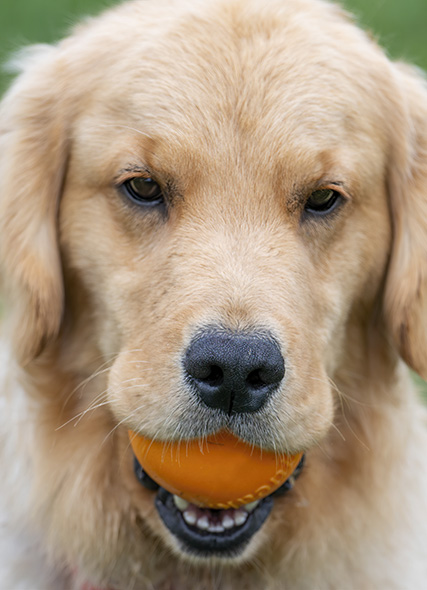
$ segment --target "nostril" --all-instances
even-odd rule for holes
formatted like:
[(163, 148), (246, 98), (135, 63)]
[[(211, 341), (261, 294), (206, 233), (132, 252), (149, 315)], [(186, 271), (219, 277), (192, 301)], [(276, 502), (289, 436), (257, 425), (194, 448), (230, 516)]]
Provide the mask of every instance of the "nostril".
[(261, 373), (259, 369), (251, 371), (246, 379), (246, 384), (252, 389), (259, 389), (265, 386), (266, 382), (262, 379)]
[(212, 387), (217, 387), (221, 386), (224, 380), (224, 375), (223, 371), (219, 366), (215, 365), (211, 365), (209, 368), (209, 373), (205, 376), (201, 378), (199, 376), (198, 380), (203, 382), (208, 385)]

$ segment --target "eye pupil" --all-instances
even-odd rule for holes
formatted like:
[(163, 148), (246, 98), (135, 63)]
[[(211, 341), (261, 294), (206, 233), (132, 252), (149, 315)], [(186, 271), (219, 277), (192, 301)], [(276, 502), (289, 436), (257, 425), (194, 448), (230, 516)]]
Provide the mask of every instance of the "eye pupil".
[(313, 192), (310, 196), (306, 203), (305, 208), (306, 211), (312, 213), (327, 213), (333, 210), (338, 203), (340, 198), (340, 194), (336, 191), (332, 189), (320, 189)]
[(163, 200), (162, 190), (158, 183), (151, 178), (136, 177), (126, 181), (123, 185), (127, 194), (131, 197), (131, 199), (139, 203), (152, 204), (156, 204), (162, 202)]

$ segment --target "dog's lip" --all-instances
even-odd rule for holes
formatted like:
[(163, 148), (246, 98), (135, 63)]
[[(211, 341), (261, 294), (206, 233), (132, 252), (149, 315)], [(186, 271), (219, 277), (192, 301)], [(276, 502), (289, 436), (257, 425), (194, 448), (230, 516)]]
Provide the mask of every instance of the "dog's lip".
[[(144, 487), (152, 491), (157, 491), (155, 499), (155, 505), (160, 517), (165, 525), (180, 543), (182, 550), (196, 556), (203, 557), (217, 556), (230, 558), (241, 553), (252, 537), (261, 527), (268, 517), (273, 507), (274, 498), (285, 495), (294, 485), (295, 481), (302, 471), (306, 455), (303, 455), (298, 465), (292, 474), (279, 489), (260, 501), (256, 507), (247, 512), (246, 522), (223, 532), (217, 532), (213, 533), (188, 524), (184, 519), (182, 511), (177, 508), (172, 494), (160, 486), (143, 470), (135, 456), (134, 461), (134, 468), (136, 477)], [(212, 513), (219, 513), (219, 510), (212, 510)]]
[[(246, 523), (220, 533), (213, 533), (193, 526), (186, 523), (181, 512), (175, 505), (172, 494), (163, 488), (159, 488), (155, 501), (156, 508), (165, 525), (178, 540), (182, 550), (195, 556), (204, 558), (214, 556), (231, 558), (241, 553), (252, 537), (261, 527), (269, 515), (273, 506), (273, 500), (271, 496), (264, 498), (252, 512), (248, 514)], [(219, 512), (213, 510), (209, 512)]]

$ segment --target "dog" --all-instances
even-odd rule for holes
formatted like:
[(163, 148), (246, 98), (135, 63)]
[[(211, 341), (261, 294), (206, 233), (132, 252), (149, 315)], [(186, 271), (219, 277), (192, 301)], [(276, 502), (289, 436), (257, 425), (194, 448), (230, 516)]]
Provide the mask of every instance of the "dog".
[[(408, 367), (427, 377), (427, 87), (421, 73), (408, 65), (392, 62), (340, 7), (320, 0), (138, 0), (120, 5), (78, 26), (69, 37), (54, 46), (35, 46), (15, 58), (20, 72), (0, 106), (0, 255), (3, 296), (1, 416), (1, 493), (0, 588), (11, 590), (334, 590), (422, 590), (427, 580), (427, 470), (425, 412)], [(224, 429), (253, 446), (280, 454), (303, 453), (304, 461), (279, 490), (246, 511), (242, 525), (232, 508), (218, 511), (181, 502), (146, 472), (134, 456), (127, 431), (166, 443), (204, 439)], [(212, 530), (198, 526), (201, 514)], [(197, 520), (185, 519), (185, 510), (195, 513)]]

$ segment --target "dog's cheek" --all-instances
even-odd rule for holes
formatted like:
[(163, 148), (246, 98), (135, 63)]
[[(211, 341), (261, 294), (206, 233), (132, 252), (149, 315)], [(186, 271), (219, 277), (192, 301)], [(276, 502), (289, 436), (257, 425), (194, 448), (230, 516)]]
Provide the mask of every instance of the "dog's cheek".
[[(373, 322), (378, 306), (378, 300), (382, 293), (383, 283), (388, 261), (388, 255), (391, 238), (391, 229), (387, 205), (387, 201), (382, 179), (376, 177), (369, 186), (361, 188), (359, 193), (349, 205), (348, 215), (339, 229), (339, 237), (332, 251), (324, 258), (318, 278), (315, 282), (315, 294), (313, 304), (316, 308), (317, 324), (322, 324), (320, 350), (327, 374), (331, 377), (343, 366), (351, 362), (351, 351), (355, 349), (356, 341), (363, 337), (362, 331)], [(360, 349), (365, 349), (362, 342)]]
[(111, 409), (117, 422), (126, 422), (127, 426), (136, 430), (142, 430), (152, 436), (168, 437), (173, 433), (182, 411), (188, 405), (188, 394), (181, 378), (181, 369), (179, 361), (173, 362), (174, 355), (170, 355), (161, 350), (156, 351), (156, 340), (153, 338), (147, 342), (139, 342), (126, 348), (118, 355), (109, 372), (107, 394)]
[(282, 426), (277, 430), (277, 439), (281, 438), (281, 444), (289, 446), (293, 449), (309, 448), (318, 443), (328, 432), (333, 421), (335, 402), (331, 384), (324, 368), (322, 360), (312, 354), (306, 356), (304, 352), (299, 356), (301, 362), (290, 364), (285, 386), (277, 402), (277, 411)]
[(96, 193), (71, 178), (63, 197), (60, 210), (60, 237), (65, 279), (67, 283), (67, 309), (72, 321), (73, 328), (76, 332), (84, 325), (90, 325), (92, 334), (101, 353), (107, 357), (113, 357), (119, 353), (125, 345), (126, 335), (143, 328), (147, 294), (144, 289), (144, 273), (139, 270), (144, 264), (143, 248), (145, 244), (149, 244), (151, 237), (150, 228), (145, 232), (141, 232), (140, 244), (129, 238), (129, 233), (117, 217), (117, 205), (106, 192), (100, 191)]

